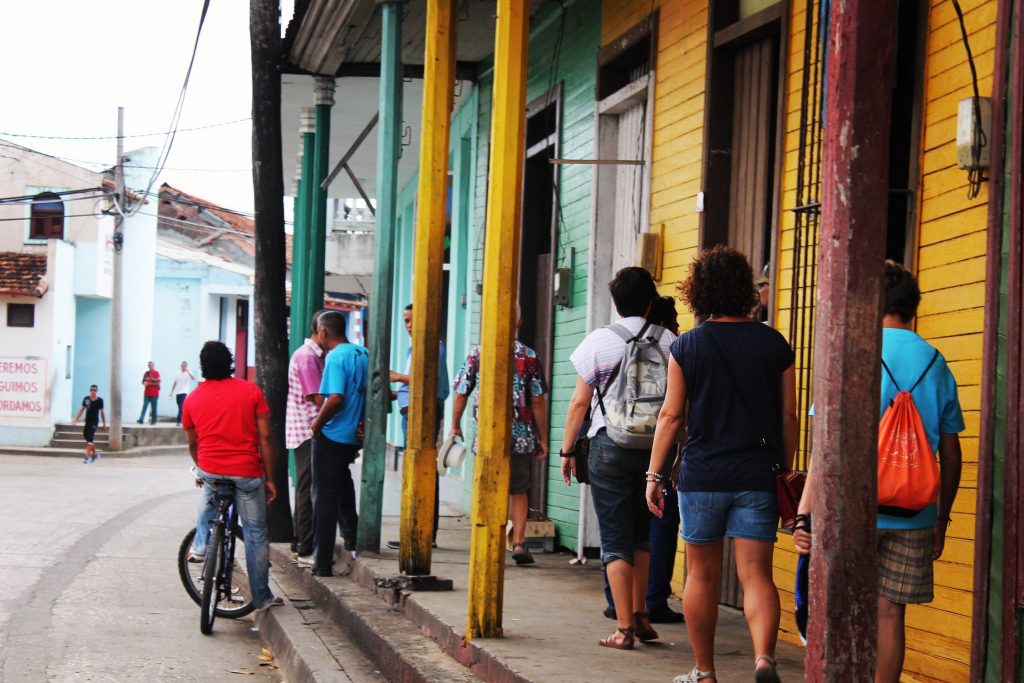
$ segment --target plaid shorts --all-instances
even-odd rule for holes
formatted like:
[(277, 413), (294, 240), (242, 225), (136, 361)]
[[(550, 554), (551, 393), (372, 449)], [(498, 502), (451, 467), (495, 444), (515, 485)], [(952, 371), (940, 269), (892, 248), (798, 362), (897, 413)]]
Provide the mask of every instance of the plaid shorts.
[(933, 531), (931, 527), (922, 529), (877, 529), (877, 546), (879, 561), (879, 590), (881, 596), (896, 604), (919, 604), (928, 603), (933, 600)]

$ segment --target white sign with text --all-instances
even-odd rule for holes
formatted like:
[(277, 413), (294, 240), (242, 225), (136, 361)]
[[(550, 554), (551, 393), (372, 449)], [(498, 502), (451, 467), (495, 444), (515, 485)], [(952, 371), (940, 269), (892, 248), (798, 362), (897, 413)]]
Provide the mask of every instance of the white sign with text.
[(0, 416), (31, 418), (45, 417), (46, 397), (46, 363), (44, 359), (4, 357), (0, 356)]

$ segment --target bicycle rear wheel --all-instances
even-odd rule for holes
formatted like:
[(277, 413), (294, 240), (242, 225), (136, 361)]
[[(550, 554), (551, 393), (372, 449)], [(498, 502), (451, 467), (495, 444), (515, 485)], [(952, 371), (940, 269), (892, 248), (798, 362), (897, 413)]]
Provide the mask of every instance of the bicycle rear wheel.
[[(233, 533), (235, 545), (235, 560), (231, 575), (232, 586), (229, 598), (219, 600), (216, 609), (216, 616), (226, 618), (240, 618), (252, 612), (253, 608), (245, 561), (244, 533), (242, 528), (236, 524)], [(186, 592), (197, 605), (202, 605), (203, 573), (205, 562), (188, 562), (187, 557), (192, 546), (196, 530), (192, 529), (186, 534), (179, 548), (178, 559), (179, 575)]]
[(203, 634), (211, 634), (216, 616), (216, 609), (220, 591), (218, 584), (221, 571), (222, 559), (222, 546), (224, 542), (224, 528), (219, 523), (213, 526), (203, 566), (203, 583), (200, 622), (200, 629)]

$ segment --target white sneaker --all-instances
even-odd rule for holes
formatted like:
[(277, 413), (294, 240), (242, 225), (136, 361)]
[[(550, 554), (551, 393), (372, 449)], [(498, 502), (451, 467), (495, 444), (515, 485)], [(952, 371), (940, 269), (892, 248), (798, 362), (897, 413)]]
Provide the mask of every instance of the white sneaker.
[(312, 568), (314, 563), (314, 559), (312, 554), (308, 555), (297, 556), (296, 563), (298, 567), (303, 568)]
[(187, 563), (203, 563), (205, 560), (205, 554), (199, 554), (189, 551), (187, 555)]

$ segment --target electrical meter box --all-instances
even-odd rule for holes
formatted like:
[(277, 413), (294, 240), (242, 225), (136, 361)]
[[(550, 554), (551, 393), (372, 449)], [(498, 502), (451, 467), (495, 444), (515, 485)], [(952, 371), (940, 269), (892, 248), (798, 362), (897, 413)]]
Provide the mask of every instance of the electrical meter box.
[(959, 169), (974, 170), (988, 167), (990, 162), (991, 106), (991, 98), (978, 97), (978, 108), (980, 112), (980, 121), (974, 105), (976, 99), (972, 97), (958, 101), (957, 130), (957, 161)]

